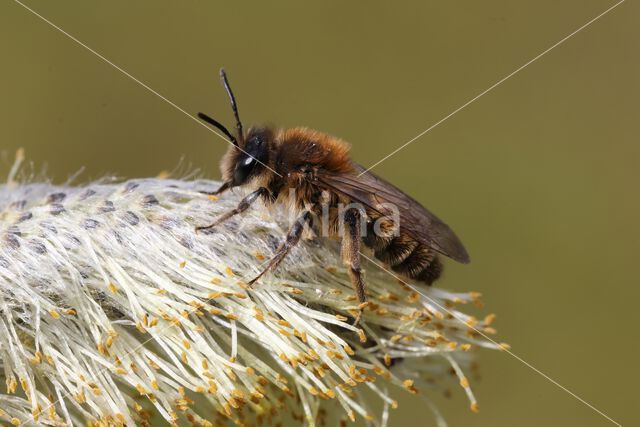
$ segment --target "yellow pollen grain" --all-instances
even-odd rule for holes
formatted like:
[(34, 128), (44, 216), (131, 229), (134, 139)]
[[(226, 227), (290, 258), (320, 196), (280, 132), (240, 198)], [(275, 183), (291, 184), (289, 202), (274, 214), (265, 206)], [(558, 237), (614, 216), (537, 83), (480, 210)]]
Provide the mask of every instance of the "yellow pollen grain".
[(485, 316), (484, 320), (484, 324), (488, 326), (494, 322), (496, 318), (496, 314), (493, 314), (493, 313), (486, 316)]
[(381, 307), (377, 309), (376, 312), (377, 315), (382, 316), (386, 315), (388, 312), (387, 308)]
[(10, 420), (11, 424), (15, 426), (20, 426), (21, 424), (21, 422), (18, 418), (14, 417)]
[(260, 261), (264, 261), (266, 259), (264, 255), (260, 252), (258, 252), (258, 251), (254, 253), (255, 258)]
[(179, 266), (180, 268), (184, 268), (186, 265), (186, 261), (181, 261), (183, 262), (180, 262)]
[(391, 366), (392, 359), (390, 355), (387, 352), (384, 356), (384, 362), (386, 366)]
[(357, 333), (358, 333), (359, 339), (361, 343), (365, 343), (367, 340), (366, 335), (363, 329), (359, 329)]
[(209, 281), (213, 284), (220, 284), (222, 282), (220, 278), (218, 277), (214, 277)]
[(6, 380), (7, 386), (7, 391), (9, 394), (13, 394), (16, 392), (18, 384), (15, 378), (11, 378)]
[(460, 380), (460, 385), (464, 388), (469, 388), (470, 385), (468, 379), (466, 377), (462, 377)]
[(234, 272), (231, 268), (232, 267), (226, 267), (225, 269), (225, 273), (230, 277), (235, 277), (235, 273)]
[(337, 320), (342, 321), (343, 321), (343, 322), (348, 320), (348, 317), (338, 314), (336, 314), (335, 317)]
[(212, 292), (207, 295), (208, 300), (209, 299), (213, 299), (218, 298), (223, 295), (222, 292)]
[(49, 310), (49, 314), (55, 319), (59, 319), (60, 317), (60, 315), (58, 311), (51, 309), (53, 310)]
[(232, 313), (229, 313), (225, 314), (225, 317), (230, 320), (237, 320), (238, 318), (238, 316)]
[(183, 340), (183, 345), (188, 351), (191, 347), (191, 345), (189, 341), (187, 340)]
[(368, 301), (367, 301), (359, 304), (358, 307), (359, 310), (363, 310), (371, 305), (372, 304)]
[(479, 412), (479, 406), (477, 402), (473, 402), (472, 404), (471, 402), (470, 408), (472, 412), (477, 413)]
[(411, 292), (406, 298), (406, 300), (410, 303), (414, 303), (420, 300), (420, 295), (416, 292)]

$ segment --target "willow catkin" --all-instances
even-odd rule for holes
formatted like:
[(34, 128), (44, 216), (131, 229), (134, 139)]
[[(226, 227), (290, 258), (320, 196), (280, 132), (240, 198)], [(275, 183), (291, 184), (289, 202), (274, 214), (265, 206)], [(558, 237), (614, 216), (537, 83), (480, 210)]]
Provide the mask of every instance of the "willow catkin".
[(358, 305), (335, 243), (320, 239), (301, 242), (275, 272), (266, 274), (251, 290), (246, 285), (271, 257), (286, 231), (280, 215), (270, 213), (260, 204), (206, 233), (195, 234), (193, 226), (206, 224), (238, 203), (240, 194), (228, 193), (215, 201), (197, 192), (217, 188), (218, 182), (204, 181), (142, 179), (113, 184), (95, 183), (76, 187), (10, 183), (0, 187), (0, 379), (6, 380), (6, 390), (0, 391), (0, 420), (18, 425), (145, 425), (153, 415), (181, 425), (187, 421), (204, 426), (227, 421), (240, 424), (288, 416), (313, 426), (328, 413), (355, 419), (358, 415), (375, 424), (386, 424), (396, 403), (390, 396), (391, 384), (427, 399), (434, 384), (446, 387), (453, 367), (474, 408), (478, 408), (463, 370), (468, 365), (470, 346), (498, 347), (477, 332), (490, 332), (491, 317), (479, 322), (457, 310), (456, 305), (477, 300), (476, 293), (455, 294), (436, 288), (419, 287), (421, 294), (369, 263), (364, 263), (370, 303), (356, 328), (350, 322)]

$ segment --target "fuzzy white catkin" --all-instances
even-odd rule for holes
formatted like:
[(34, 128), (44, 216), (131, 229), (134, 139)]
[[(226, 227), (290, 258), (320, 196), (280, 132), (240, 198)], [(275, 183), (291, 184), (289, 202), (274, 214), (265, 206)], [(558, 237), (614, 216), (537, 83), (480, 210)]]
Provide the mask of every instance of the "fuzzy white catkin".
[[(214, 201), (198, 192), (219, 187), (214, 181), (143, 179), (118, 183), (94, 183), (78, 187), (11, 183), (0, 186), (0, 380), (7, 385), (0, 392), (0, 421), (17, 425), (149, 425), (151, 416), (180, 425), (250, 424), (284, 416), (314, 426), (328, 417), (363, 418), (372, 424), (385, 425), (397, 403), (388, 395), (394, 384), (427, 400), (432, 388), (447, 387), (452, 367), (475, 409), (477, 405), (462, 370), (469, 366), (469, 346), (499, 347), (478, 335), (477, 330), (490, 333), (491, 316), (481, 322), (457, 310), (455, 306), (478, 299), (475, 293), (458, 294), (420, 285), (421, 295), (372, 264), (364, 262), (370, 305), (355, 328), (350, 317), (358, 305), (335, 243), (324, 239), (306, 240), (296, 247), (275, 272), (268, 273), (250, 290), (245, 283), (257, 275), (287, 232), (281, 216), (268, 212), (260, 202), (208, 233), (194, 233), (194, 226), (206, 224), (238, 203), (241, 192), (229, 192)], [(439, 425), (445, 423), (429, 401)]]

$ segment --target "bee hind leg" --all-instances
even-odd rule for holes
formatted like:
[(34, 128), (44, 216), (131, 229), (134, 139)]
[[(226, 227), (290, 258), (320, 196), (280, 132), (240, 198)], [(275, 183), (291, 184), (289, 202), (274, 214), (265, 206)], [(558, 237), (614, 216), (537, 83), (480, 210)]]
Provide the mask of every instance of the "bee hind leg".
[(289, 230), (285, 240), (280, 246), (274, 256), (269, 262), (267, 266), (260, 274), (247, 283), (250, 287), (267, 272), (276, 268), (283, 261), (290, 251), (299, 241), (303, 233), (306, 224), (311, 224), (311, 211), (306, 211), (300, 218), (299, 217)]
[(251, 193), (241, 200), (237, 207), (223, 214), (215, 220), (212, 224), (205, 226), (197, 226), (195, 229), (196, 233), (200, 231), (210, 229), (222, 223), (228, 219), (238, 214), (243, 212), (248, 209), (255, 200), (262, 196), (268, 195), (268, 189), (262, 187)]
[(365, 284), (361, 268), (361, 262), (360, 249), (362, 236), (361, 235), (360, 222), (361, 217), (360, 212), (356, 209), (349, 209), (344, 216), (344, 220), (346, 227), (345, 234), (342, 241), (342, 255), (344, 263), (348, 266), (348, 273), (357, 297), (360, 304), (358, 308), (359, 311), (354, 320), (354, 326), (357, 325), (361, 317), (363, 308), (367, 305), (365, 289)]

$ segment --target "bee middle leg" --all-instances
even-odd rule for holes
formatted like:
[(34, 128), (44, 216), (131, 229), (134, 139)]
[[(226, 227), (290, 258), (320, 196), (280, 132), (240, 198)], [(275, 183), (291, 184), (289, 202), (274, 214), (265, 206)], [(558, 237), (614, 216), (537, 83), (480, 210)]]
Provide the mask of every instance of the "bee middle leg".
[(223, 214), (215, 220), (212, 224), (205, 226), (199, 226), (195, 228), (196, 232), (213, 228), (218, 225), (235, 215), (243, 212), (248, 209), (251, 205), (256, 200), (260, 197), (268, 194), (268, 190), (266, 188), (262, 187), (251, 193), (241, 200), (237, 207)]
[(267, 272), (276, 268), (283, 261), (290, 251), (299, 241), (303, 233), (306, 224), (311, 224), (311, 211), (306, 211), (300, 218), (299, 217), (289, 230), (285, 240), (280, 246), (273, 257), (269, 262), (266, 268), (257, 276), (247, 283), (250, 287)]
[(360, 311), (354, 321), (354, 325), (358, 323), (361, 317), (362, 309), (366, 304), (365, 283), (362, 275), (360, 250), (362, 237), (361, 234), (360, 223), (361, 217), (360, 212), (356, 209), (348, 209), (344, 215), (344, 222), (346, 226), (345, 234), (342, 241), (342, 255), (344, 263), (348, 266), (348, 273), (357, 297), (360, 303), (359, 308)]

